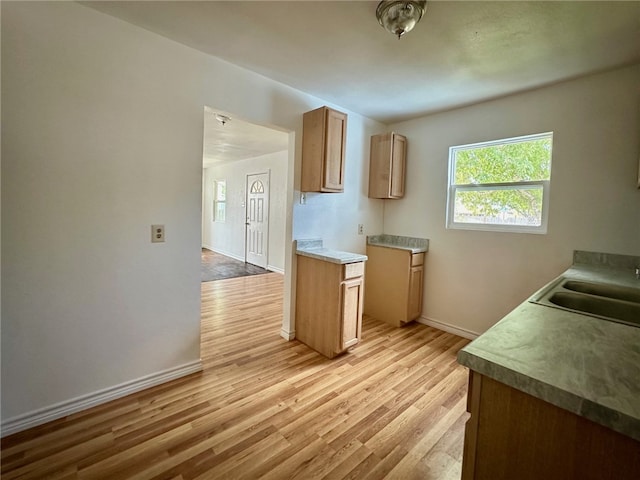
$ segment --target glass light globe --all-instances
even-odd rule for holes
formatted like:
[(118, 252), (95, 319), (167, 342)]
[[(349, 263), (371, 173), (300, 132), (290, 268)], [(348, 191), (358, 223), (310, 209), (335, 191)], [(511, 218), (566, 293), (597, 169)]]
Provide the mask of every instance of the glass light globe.
[(376, 15), (380, 23), (385, 29), (399, 38), (406, 33), (412, 30), (423, 14), (426, 6), (426, 1), (387, 0), (381, 1), (376, 10)]

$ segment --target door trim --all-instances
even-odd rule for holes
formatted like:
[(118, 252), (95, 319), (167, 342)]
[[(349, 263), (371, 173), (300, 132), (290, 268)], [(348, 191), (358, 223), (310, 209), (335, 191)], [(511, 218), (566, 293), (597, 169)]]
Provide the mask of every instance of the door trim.
[(269, 241), (270, 221), (271, 217), (270, 213), (271, 201), (271, 169), (266, 169), (266, 171), (247, 173), (245, 176), (245, 214), (244, 243), (244, 259), (245, 263), (248, 263), (248, 254), (247, 241), (248, 237), (247, 233), (248, 229), (248, 219), (249, 197), (250, 190), (249, 179), (250, 176), (261, 175), (267, 175), (268, 184), (267, 201), (267, 219), (265, 229), (265, 240), (264, 244), (265, 256), (265, 266), (261, 268), (268, 269), (269, 262), (268, 258), (269, 250)]

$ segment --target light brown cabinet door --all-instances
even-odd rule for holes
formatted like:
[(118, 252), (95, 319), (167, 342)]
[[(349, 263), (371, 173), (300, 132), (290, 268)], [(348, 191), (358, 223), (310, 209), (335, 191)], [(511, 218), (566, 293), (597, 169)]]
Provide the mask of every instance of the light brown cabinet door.
[(361, 335), (362, 310), (363, 294), (363, 277), (357, 277), (357, 278), (346, 280), (341, 284), (342, 291), (341, 332), (341, 349), (343, 350), (357, 344)]
[(407, 139), (403, 136), (392, 132), (388, 133), (371, 136), (369, 183), (369, 191), (368, 195), (370, 198), (393, 199), (403, 198), (405, 192), (406, 160)]
[(400, 198), (404, 196), (405, 186), (405, 174), (406, 152), (406, 139), (404, 136), (393, 134), (392, 159), (391, 174), (390, 197), (395, 198)]
[(325, 106), (305, 113), (303, 119), (302, 159), (301, 178), (301, 192), (315, 192), (338, 193), (343, 192), (344, 185), (345, 154), (347, 114), (329, 108)]
[(343, 191), (344, 187), (344, 170), (346, 127), (346, 115), (340, 112), (334, 110), (328, 109), (326, 118), (325, 157), (322, 189), (332, 191)]
[(423, 280), (423, 265), (411, 267), (410, 271), (409, 288), (408, 308), (407, 315), (408, 320), (413, 320), (417, 318), (421, 315), (422, 311)]

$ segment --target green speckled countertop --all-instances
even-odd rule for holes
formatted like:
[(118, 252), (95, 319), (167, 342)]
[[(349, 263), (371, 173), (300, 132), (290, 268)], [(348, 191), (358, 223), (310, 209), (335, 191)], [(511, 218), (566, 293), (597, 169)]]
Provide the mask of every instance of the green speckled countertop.
[[(526, 301), (458, 353), (458, 361), (473, 370), (640, 441), (640, 328), (618, 323)], [(640, 283), (631, 269), (617, 270), (599, 265), (575, 265), (561, 276), (568, 278), (627, 286), (640, 289)]]
[(367, 244), (372, 245), (389, 248), (393, 248), (410, 251), (412, 253), (420, 253), (428, 251), (429, 243), (429, 239), (395, 235), (383, 234), (367, 236)]

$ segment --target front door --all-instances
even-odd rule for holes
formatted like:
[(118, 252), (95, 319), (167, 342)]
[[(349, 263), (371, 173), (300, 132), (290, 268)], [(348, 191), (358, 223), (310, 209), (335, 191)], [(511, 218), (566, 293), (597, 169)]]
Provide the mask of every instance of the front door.
[(246, 230), (246, 262), (259, 266), (267, 269), (268, 254), (269, 196), (269, 172), (265, 173), (247, 175)]

